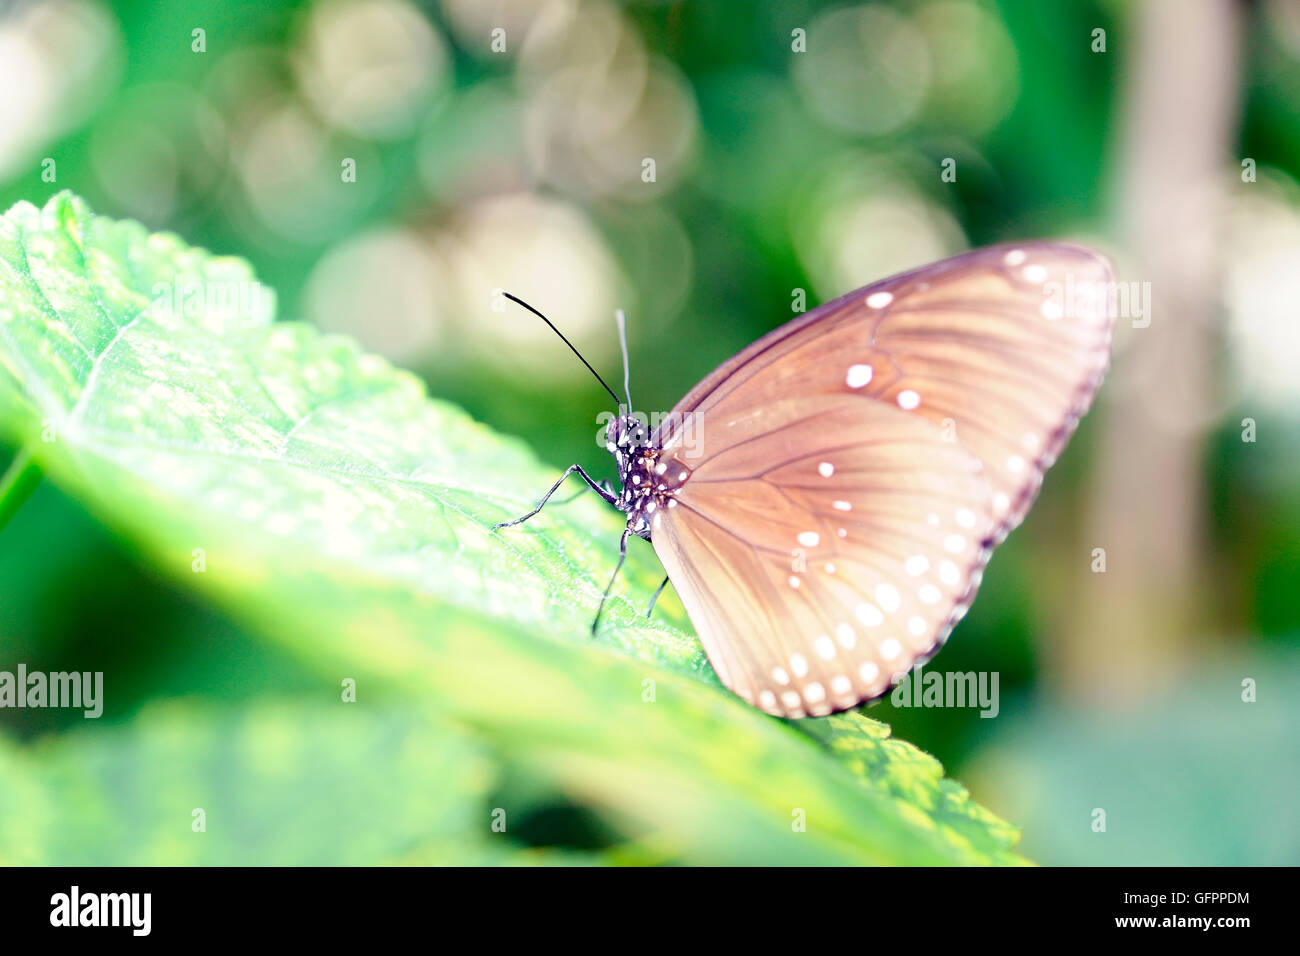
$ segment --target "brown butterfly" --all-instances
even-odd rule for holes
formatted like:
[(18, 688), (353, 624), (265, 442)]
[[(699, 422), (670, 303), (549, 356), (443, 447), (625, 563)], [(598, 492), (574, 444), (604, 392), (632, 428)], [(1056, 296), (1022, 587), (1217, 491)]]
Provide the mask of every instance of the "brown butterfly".
[(574, 464), (530, 513), (497, 528), (528, 520), (573, 472), (627, 516), (619, 564), (631, 533), (651, 540), (722, 682), (743, 699), (771, 714), (792, 717), (829, 714), (873, 700), (934, 653), (971, 605), (992, 548), (1024, 518), (1049, 468), (1091, 403), (1108, 365), (1113, 319), (1110, 263), (1089, 249), (1057, 243), (1033, 242), (984, 248), (886, 279), (828, 303), (757, 340), (701, 381), (650, 435), (628, 407), (607, 428), (607, 446), (617, 459), (621, 492), (606, 488)]

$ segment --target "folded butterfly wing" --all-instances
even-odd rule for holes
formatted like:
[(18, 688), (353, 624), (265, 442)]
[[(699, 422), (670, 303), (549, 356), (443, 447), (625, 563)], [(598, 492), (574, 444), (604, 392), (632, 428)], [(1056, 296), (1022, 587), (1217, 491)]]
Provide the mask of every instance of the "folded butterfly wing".
[(675, 491), (676, 505), (661, 511), (651, 537), (722, 679), (731, 689), (767, 711), (795, 716), (843, 709), (888, 691), (889, 680), (931, 654), (972, 599), (989, 548), (1024, 518), (1049, 467), (1092, 401), (1109, 360), (1114, 288), (1107, 260), (1087, 250), (1052, 242), (983, 249), (883, 281), (829, 303), (762, 338), (714, 372), (681, 402), (657, 438), (670, 469), (690, 475)]

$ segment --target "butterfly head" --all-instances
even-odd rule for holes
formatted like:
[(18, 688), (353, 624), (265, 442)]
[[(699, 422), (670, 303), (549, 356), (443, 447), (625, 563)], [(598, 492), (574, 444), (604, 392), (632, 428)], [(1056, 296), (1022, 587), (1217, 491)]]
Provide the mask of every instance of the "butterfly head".
[(635, 414), (622, 414), (610, 420), (606, 429), (606, 449), (619, 460), (621, 470), (624, 461), (649, 445), (649, 429)]

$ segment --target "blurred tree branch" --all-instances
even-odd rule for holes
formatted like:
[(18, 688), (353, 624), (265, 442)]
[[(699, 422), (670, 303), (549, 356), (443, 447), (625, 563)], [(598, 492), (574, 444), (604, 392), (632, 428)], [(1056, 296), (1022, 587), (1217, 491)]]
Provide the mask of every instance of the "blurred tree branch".
[[(1206, 589), (1203, 448), (1206, 430), (1213, 418), (1218, 272), (1217, 232), (1225, 173), (1237, 128), (1242, 5), (1232, 0), (1155, 0), (1133, 6), (1128, 31), (1111, 39), (1126, 58), (1122, 108), (1127, 116), (1117, 157), (1119, 222), (1124, 256), (1119, 264), (1120, 280), (1150, 282), (1151, 325), (1120, 316), (1115, 367), (1103, 396), (1098, 462), (1084, 517), (1084, 536), (1075, 568), (1086, 579), (1075, 595), (1081, 602), (1049, 666), (1057, 685), (1074, 696), (1095, 694), (1102, 687), (1127, 700), (1177, 676), (1198, 630), (1203, 631), (1214, 593)], [(1097, 547), (1107, 550), (1107, 573), (1089, 574), (1089, 554)]]

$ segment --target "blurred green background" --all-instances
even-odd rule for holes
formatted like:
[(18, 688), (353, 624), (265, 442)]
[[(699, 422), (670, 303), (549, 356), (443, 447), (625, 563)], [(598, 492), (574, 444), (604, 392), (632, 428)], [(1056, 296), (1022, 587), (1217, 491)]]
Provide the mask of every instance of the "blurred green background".
[[(799, 289), (812, 305), (887, 274), (989, 242), (1050, 236), (1085, 241), (1113, 255), (1123, 279), (1151, 283), (1151, 320), (1121, 323), (1111, 378), (1026, 523), (994, 556), (978, 602), (931, 669), (1000, 672), (1001, 713), (877, 706), (870, 713), (940, 759), (986, 805), (1025, 829), (1021, 852), (1042, 863), (1300, 863), (1300, 742), (1300, 297), (1300, 4), (941, 0), (853, 5), (757, 0), (628, 3), (513, 0), (123, 3), (10, 3), (0, 20), (0, 206), (72, 189), (101, 213), (176, 232), (193, 244), (246, 257), (279, 296), (279, 314), (353, 336), (501, 432), (521, 436), (557, 470), (575, 461), (610, 479), (615, 469), (595, 437), (608, 397), (544, 326), (522, 313), (491, 311), (493, 289), (506, 288), (544, 310), (609, 379), (618, 374), (613, 309), (629, 314), (633, 395), (641, 407), (665, 410), (721, 360), (789, 318)], [(318, 679), (143, 563), (75, 503), (46, 483), (0, 536), (0, 665), (105, 670), (115, 683), (103, 723), (124, 722), (151, 700), (196, 696), (232, 706), (261, 692), (313, 691)], [(50, 735), (79, 720), (58, 711), (4, 711), (0, 724), (16, 740)], [(562, 813), (532, 821), (536, 843), (583, 843), (581, 827)], [(1095, 807), (1107, 808), (1108, 833), (1090, 829)], [(1257, 701), (1243, 701), (1243, 680), (1255, 681)]]

